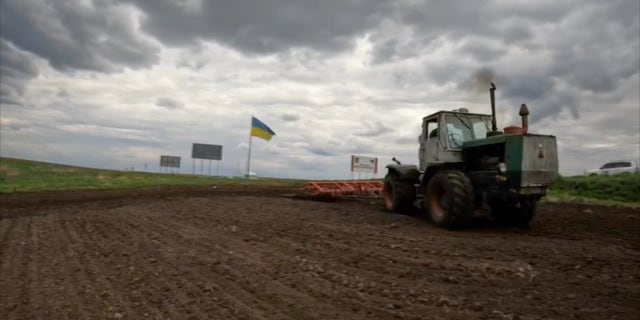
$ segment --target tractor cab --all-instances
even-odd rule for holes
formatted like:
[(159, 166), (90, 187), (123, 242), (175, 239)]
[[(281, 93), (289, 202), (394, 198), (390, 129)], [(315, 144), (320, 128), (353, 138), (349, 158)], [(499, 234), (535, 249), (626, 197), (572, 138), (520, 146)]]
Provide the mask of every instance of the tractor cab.
[(461, 149), (464, 142), (486, 138), (491, 129), (491, 115), (469, 113), (465, 107), (451, 111), (440, 111), (423, 118), (422, 133), (419, 138), (420, 146), (419, 154), (420, 166), (420, 170), (423, 171), (429, 166), (455, 162), (462, 162), (462, 158)]

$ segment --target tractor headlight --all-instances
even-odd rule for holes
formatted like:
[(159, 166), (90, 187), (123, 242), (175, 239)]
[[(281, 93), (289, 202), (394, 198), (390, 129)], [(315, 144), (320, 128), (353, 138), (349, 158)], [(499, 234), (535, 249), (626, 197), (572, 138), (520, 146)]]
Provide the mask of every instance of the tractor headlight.
[(499, 164), (498, 162), (498, 171), (503, 174), (507, 171), (507, 167), (505, 163), (504, 162), (500, 162)]

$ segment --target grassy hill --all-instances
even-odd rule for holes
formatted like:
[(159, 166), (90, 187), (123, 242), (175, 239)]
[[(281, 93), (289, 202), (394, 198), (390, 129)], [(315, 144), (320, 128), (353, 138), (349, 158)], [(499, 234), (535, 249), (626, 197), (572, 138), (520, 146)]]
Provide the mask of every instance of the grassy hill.
[[(262, 185), (285, 186), (302, 186), (304, 180), (262, 178), (257, 180), (251, 180), (236, 178), (198, 176), (182, 174), (167, 174), (119, 171), (94, 169), (16, 159), (8, 158), (0, 158), (0, 193), (88, 189), (126, 189), (157, 186), (180, 185)], [(640, 174), (622, 174), (611, 176), (589, 176), (561, 177), (550, 189), (549, 195), (545, 197), (545, 201), (579, 202), (603, 204), (611, 204), (640, 205)]]
[(611, 176), (586, 176), (564, 177), (559, 178), (556, 183), (552, 186), (549, 195), (548, 200), (552, 200), (575, 202), (585, 202), (605, 204), (627, 204), (640, 205), (640, 174), (625, 173)]
[(305, 181), (295, 180), (263, 178), (256, 180), (252, 180), (236, 178), (199, 176), (180, 174), (168, 174), (118, 171), (94, 169), (55, 164), (8, 158), (0, 158), (0, 193), (65, 190), (84, 189), (126, 189), (155, 186), (180, 185), (257, 185), (292, 186), (302, 185)]

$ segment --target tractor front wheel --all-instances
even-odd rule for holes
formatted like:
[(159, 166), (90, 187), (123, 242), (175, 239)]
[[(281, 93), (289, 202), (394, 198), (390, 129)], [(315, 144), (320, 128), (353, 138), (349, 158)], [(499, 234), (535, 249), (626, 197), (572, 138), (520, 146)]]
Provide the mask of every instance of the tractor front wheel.
[(416, 196), (415, 187), (410, 181), (402, 181), (396, 174), (390, 173), (385, 176), (384, 183), (383, 195), (385, 208), (387, 211), (400, 213), (405, 212), (411, 209)]
[(471, 215), (473, 208), (473, 194), (471, 182), (462, 172), (455, 170), (451, 170), (438, 173), (432, 177), (428, 185), (426, 195), (424, 198), (424, 204), (427, 214), (434, 224), (445, 229), (453, 229), (461, 227), (467, 222)]

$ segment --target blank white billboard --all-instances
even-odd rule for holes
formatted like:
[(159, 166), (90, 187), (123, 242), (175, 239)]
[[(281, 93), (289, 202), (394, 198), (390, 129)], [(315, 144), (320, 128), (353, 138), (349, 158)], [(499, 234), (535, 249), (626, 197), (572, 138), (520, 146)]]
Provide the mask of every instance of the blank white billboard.
[(360, 172), (377, 173), (378, 167), (378, 159), (374, 157), (369, 157), (354, 155), (352, 155), (351, 160), (351, 172)]

